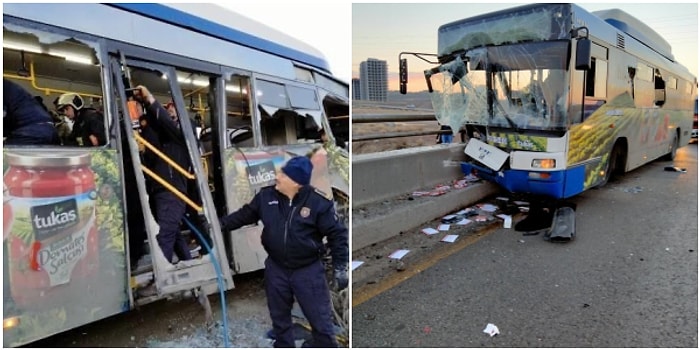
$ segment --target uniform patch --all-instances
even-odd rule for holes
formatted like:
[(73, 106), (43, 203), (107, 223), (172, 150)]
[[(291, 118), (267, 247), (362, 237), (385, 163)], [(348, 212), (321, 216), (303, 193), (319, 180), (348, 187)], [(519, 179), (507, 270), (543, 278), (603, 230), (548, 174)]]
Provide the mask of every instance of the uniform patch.
[(307, 218), (310, 214), (310, 208), (306, 207), (303, 207), (300, 212), (300, 214), (303, 218)]

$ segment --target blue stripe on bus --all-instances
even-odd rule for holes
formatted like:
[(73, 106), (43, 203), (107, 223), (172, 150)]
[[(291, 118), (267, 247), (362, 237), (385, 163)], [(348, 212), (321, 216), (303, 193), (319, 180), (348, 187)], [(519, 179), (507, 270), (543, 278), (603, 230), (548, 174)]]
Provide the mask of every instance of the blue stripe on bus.
[(149, 3), (109, 3), (108, 5), (124, 10), (140, 14), (147, 17), (166, 22), (170, 24), (186, 28), (221, 39), (238, 44), (304, 63), (330, 73), (330, 69), (328, 63), (323, 59), (258, 37), (178, 10), (164, 5)]
[(467, 162), (462, 162), (461, 167), (464, 174), (471, 174), (475, 173), (478, 177), (495, 183), (499, 185), (510, 192), (517, 193), (524, 193), (547, 196), (559, 199), (571, 197), (582, 192), (585, 175), (585, 167), (581, 166), (565, 170), (549, 172), (550, 177), (547, 179), (531, 179), (528, 174), (533, 171), (517, 170), (511, 169), (499, 172)]

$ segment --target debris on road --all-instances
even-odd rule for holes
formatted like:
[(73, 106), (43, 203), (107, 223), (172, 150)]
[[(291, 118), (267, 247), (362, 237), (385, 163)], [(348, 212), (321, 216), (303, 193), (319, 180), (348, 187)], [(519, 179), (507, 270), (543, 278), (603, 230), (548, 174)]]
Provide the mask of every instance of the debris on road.
[(643, 190), (641, 186), (637, 186), (629, 188), (624, 188), (623, 191), (628, 193), (632, 193), (636, 194), (637, 193), (642, 192), (642, 189)]
[(364, 263), (363, 261), (352, 261), (351, 270), (352, 271), (354, 270)]
[(389, 254), (389, 258), (394, 259), (398, 259), (396, 260), (403, 258), (406, 254), (410, 252), (410, 250), (402, 249), (394, 251), (390, 256)]
[(483, 332), (488, 334), (492, 337), (498, 334), (499, 334), (499, 330), (497, 326), (493, 324), (489, 323), (488, 323), (486, 327), (483, 331)]
[(503, 227), (506, 228), (511, 228), (512, 224), (512, 217), (511, 215), (501, 214), (496, 215), (496, 216), (502, 219), (503, 219), (504, 223)]
[(687, 173), (686, 168), (681, 168), (673, 166), (667, 166), (663, 169), (666, 171), (676, 172)]
[(454, 243), (459, 236), (457, 235), (446, 235), (441, 241), (443, 242)]
[(427, 235), (433, 235), (439, 233), (439, 231), (432, 228), (425, 228), (421, 231)]

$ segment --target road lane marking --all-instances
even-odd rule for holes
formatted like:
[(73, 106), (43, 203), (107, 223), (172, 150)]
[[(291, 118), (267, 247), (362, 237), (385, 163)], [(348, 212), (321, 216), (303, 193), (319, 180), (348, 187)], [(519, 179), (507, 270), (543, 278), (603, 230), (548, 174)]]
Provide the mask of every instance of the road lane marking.
[(479, 232), (465, 237), (461, 237), (457, 242), (448, 245), (433, 254), (411, 266), (407, 266), (404, 271), (397, 272), (373, 284), (366, 284), (358, 289), (353, 288), (352, 297), (352, 307), (356, 307), (382, 293), (413, 277), (417, 274), (428, 269), (443, 259), (477, 242), (482, 238), (492, 233), (502, 227), (502, 223), (498, 220), (497, 222), (485, 228)]

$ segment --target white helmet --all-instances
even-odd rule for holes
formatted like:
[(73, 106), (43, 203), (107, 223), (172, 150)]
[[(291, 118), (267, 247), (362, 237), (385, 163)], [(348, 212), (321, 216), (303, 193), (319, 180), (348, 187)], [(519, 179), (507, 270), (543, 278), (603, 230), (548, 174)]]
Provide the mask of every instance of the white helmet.
[(64, 107), (68, 105), (72, 106), (76, 111), (81, 109), (84, 105), (83, 99), (77, 94), (73, 93), (66, 93), (61, 95), (58, 99), (57, 104), (57, 111)]

